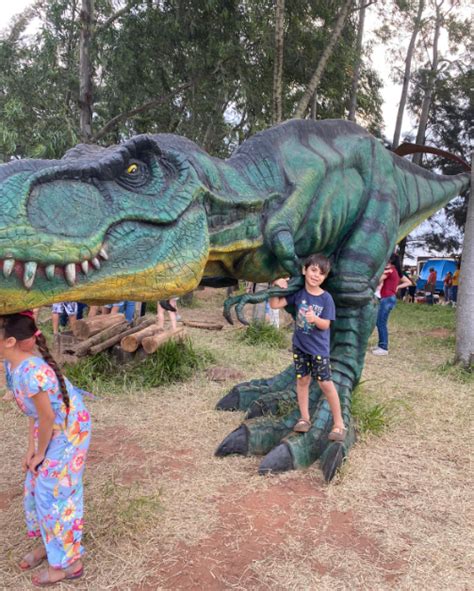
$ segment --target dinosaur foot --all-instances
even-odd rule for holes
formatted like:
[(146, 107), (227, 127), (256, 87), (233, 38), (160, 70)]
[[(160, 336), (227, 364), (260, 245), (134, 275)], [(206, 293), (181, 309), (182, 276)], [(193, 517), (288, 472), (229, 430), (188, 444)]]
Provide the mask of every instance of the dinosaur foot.
[[(278, 375), (268, 379), (258, 379), (236, 385), (217, 403), (216, 410), (247, 410), (255, 402), (268, 395), (274, 395), (278, 401), (281, 392), (288, 388), (293, 387), (296, 379), (294, 367), (290, 366)], [(265, 413), (256, 411), (250, 416), (258, 416)]]
[(248, 430), (245, 425), (242, 425), (230, 433), (221, 443), (215, 452), (216, 457), (220, 457), (232, 454), (236, 454), (247, 455), (249, 446), (249, 437)]
[(294, 469), (294, 462), (289, 448), (285, 443), (281, 443), (269, 452), (265, 457), (260, 464), (258, 471), (261, 476), (269, 473), (276, 473), (288, 471)]

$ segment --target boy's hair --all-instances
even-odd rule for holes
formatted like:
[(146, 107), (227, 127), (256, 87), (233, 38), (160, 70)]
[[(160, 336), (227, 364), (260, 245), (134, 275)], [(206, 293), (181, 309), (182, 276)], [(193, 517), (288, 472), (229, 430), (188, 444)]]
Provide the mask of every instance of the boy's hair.
[(321, 254), (312, 254), (307, 257), (304, 261), (303, 266), (305, 270), (311, 266), (318, 266), (322, 274), (326, 276), (330, 273), (331, 265), (329, 259), (325, 256)]

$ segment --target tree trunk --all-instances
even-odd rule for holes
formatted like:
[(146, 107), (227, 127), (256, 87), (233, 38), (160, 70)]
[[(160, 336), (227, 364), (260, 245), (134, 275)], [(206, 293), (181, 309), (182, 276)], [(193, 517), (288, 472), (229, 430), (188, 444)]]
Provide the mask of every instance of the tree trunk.
[(79, 80), (80, 132), (81, 138), (83, 142), (88, 142), (92, 136), (92, 75), (91, 54), (90, 56), (93, 24), (93, 0), (82, 0), (82, 6), (80, 16), (81, 25), (79, 67)]
[(348, 119), (355, 122), (356, 118), (355, 116), (357, 107), (357, 94), (359, 83), (360, 73), (362, 61), (362, 53), (363, 39), (365, 16), (366, 9), (365, 0), (360, 0), (359, 21), (355, 62), (351, 88), (351, 94)]
[(467, 214), (462, 255), (462, 264), (460, 282), (458, 289), (457, 318), (456, 327), (456, 353), (455, 358), (456, 362), (467, 368), (471, 368), (474, 357), (474, 242), (474, 197), (473, 193), (474, 179), (474, 152), (471, 158), (471, 186)]
[(399, 144), (404, 112), (406, 103), (411, 72), (411, 67), (416, 40), (421, 24), (422, 15), (424, 8), (424, 0), (419, 0), (418, 10), (415, 20), (414, 27), (409, 44), (405, 61), (405, 68), (401, 95), (392, 144), (392, 149), (397, 148)]
[(285, 4), (284, 0), (276, 0), (275, 25), (275, 39), (273, 83), (273, 111), (272, 116), (274, 125), (282, 121), (282, 86), (283, 64), (284, 30), (284, 14)]
[(322, 54), (316, 69), (305, 92), (298, 103), (295, 113), (295, 118), (304, 118), (306, 112), (311, 99), (318, 87), (328, 61), (332, 54), (337, 41), (341, 34), (351, 6), (353, 4), (353, 0), (346, 0), (346, 1), (341, 10), (335, 26), (333, 30), (328, 44)]
[[(419, 145), (423, 145), (425, 141), (425, 137), (434, 86), (436, 79), (438, 68), (438, 45), (440, 32), (442, 21), (441, 7), (437, 3), (436, 8), (436, 21), (433, 39), (433, 56), (430, 70), (427, 78), (424, 97), (423, 98), (419, 123), (415, 143)], [(422, 153), (416, 153), (413, 158), (413, 162), (418, 165), (421, 165)]]

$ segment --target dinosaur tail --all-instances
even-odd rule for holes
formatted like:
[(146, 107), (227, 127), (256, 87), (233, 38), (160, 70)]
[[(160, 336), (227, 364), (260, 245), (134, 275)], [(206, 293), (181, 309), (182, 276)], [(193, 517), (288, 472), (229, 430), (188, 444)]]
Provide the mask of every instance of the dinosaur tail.
[(470, 183), (470, 175), (466, 173), (448, 176), (435, 174), (410, 162), (396, 155), (393, 155), (395, 167), (394, 168), (399, 190), (400, 214), (400, 231), (398, 241), (404, 237), (419, 224), (444, 206), (452, 199), (467, 189)]

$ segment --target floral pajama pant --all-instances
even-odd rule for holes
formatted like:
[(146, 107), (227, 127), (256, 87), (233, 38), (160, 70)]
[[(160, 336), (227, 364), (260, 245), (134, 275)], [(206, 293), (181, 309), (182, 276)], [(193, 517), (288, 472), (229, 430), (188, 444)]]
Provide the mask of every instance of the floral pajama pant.
[(28, 471), (25, 482), (24, 493), (24, 507), (29, 537), (41, 537), (45, 547), (49, 564), (55, 569), (66, 569), (83, 555), (83, 548), (81, 544), (83, 524), (83, 488), (82, 479), (85, 460), (90, 440), (90, 425), (81, 424), (85, 431), (82, 439), (80, 433), (68, 432), (68, 439), (62, 431), (52, 439), (48, 447), (45, 459), (40, 467), (37, 477)]

